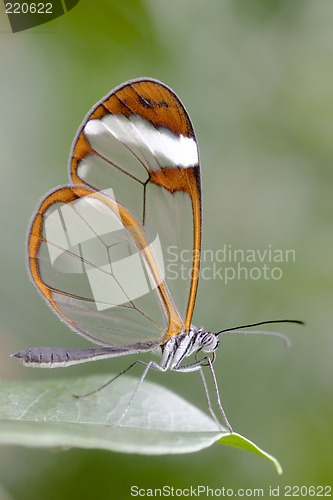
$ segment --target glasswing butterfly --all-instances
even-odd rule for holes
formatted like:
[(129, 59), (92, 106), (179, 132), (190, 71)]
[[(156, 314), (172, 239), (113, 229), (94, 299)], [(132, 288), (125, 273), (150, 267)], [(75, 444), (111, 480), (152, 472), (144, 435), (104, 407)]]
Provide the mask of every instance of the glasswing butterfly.
[[(149, 78), (140, 78), (120, 85), (95, 105), (85, 118), (73, 142), (69, 164), (70, 184), (55, 188), (42, 199), (33, 217), (28, 236), (28, 266), (31, 278), (53, 311), (77, 333), (99, 346), (94, 348), (74, 349), (36, 347), (13, 354), (27, 366), (58, 367), (141, 352), (154, 351), (161, 355), (161, 361), (136, 361), (109, 382), (140, 362), (145, 368), (122, 418), (131, 404), (149, 369), (185, 372), (200, 371), (210, 410), (216, 422), (202, 368), (208, 365), (215, 386), (216, 400), (228, 430), (233, 432), (221, 404), (213, 363), (219, 343), (218, 336), (226, 332), (243, 331), (252, 326), (283, 321), (262, 322), (217, 332), (210, 332), (192, 325), (200, 268), (201, 228), (201, 189), (198, 145), (190, 118), (178, 96), (162, 82)], [(172, 280), (165, 266), (165, 251), (172, 246), (182, 252), (185, 248), (192, 257), (187, 263), (187, 272), (177, 273), (173, 267)], [(271, 334), (285, 338), (281, 333), (249, 331), (253, 333)], [(189, 364), (184, 360), (192, 354), (196, 356)]]

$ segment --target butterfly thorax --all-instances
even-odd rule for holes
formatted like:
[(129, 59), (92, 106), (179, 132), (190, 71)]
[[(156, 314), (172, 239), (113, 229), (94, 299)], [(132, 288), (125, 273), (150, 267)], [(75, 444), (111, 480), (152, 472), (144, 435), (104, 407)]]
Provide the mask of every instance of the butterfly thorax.
[(165, 369), (169, 369), (173, 370), (178, 368), (183, 359), (200, 350), (204, 352), (214, 352), (217, 348), (219, 344), (217, 337), (213, 332), (208, 332), (201, 328), (191, 325), (190, 330), (169, 338), (162, 347), (162, 361), (161, 366)]

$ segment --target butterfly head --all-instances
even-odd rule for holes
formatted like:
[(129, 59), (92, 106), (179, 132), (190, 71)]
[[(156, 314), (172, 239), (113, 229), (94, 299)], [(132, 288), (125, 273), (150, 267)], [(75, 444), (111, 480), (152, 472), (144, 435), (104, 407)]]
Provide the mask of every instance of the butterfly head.
[(213, 332), (208, 332), (203, 329), (204, 328), (199, 328), (192, 326), (191, 325), (191, 329), (195, 332), (194, 333), (196, 340), (196, 345), (198, 350), (202, 350), (204, 352), (212, 352), (216, 351), (219, 345), (219, 341), (215, 333)]

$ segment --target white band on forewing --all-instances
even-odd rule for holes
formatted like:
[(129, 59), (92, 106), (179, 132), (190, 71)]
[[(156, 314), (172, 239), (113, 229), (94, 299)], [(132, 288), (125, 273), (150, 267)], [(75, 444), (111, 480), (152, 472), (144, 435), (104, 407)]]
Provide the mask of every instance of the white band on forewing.
[[(198, 152), (196, 142), (193, 138), (175, 134), (164, 127), (158, 128), (154, 127), (152, 123), (138, 116), (133, 115), (128, 118), (122, 115), (115, 115), (107, 114), (102, 119), (90, 120), (84, 128), (84, 132), (92, 148), (98, 153), (103, 155), (103, 143), (106, 144), (106, 135), (110, 135), (117, 139), (126, 146), (145, 164), (155, 171), (162, 167), (181, 167), (185, 168), (194, 166), (198, 164)], [(109, 150), (109, 155), (112, 154)]]

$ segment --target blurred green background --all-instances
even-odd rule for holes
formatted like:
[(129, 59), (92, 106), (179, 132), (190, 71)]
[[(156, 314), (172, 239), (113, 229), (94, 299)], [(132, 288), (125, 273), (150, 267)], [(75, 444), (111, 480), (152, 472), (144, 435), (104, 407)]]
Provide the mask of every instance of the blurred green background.
[[(333, 5), (332, 1), (246, 0), (134, 0), (94, 2), (83, 0), (66, 15), (36, 28), (12, 34), (2, 3), (0, 9), (1, 277), (0, 281), (1, 379), (21, 379), (115, 372), (128, 364), (127, 358), (47, 372), (23, 368), (8, 354), (32, 345), (73, 346), (87, 345), (55, 317), (36, 292), (25, 270), (25, 240), (28, 221), (40, 197), (51, 188), (67, 182), (67, 161), (72, 140), (80, 122), (90, 107), (113, 87), (130, 78), (149, 76), (162, 80), (176, 91), (189, 111), (195, 127), (201, 152), (204, 209), (203, 248), (217, 250), (225, 244), (239, 249), (295, 249), (296, 261), (279, 265), (284, 272), (281, 280), (242, 279), (224, 283), (221, 279), (201, 280), (194, 323), (213, 330), (260, 320), (292, 318), (305, 320), (306, 326), (287, 325), (282, 328), (293, 339), (291, 350), (272, 338), (225, 336), (215, 364), (225, 409), (234, 428), (280, 459), (285, 474), (279, 478), (271, 464), (256, 456), (217, 445), (196, 454), (157, 457), (126, 455), (94, 450), (48, 450), (17, 448), (0, 448), (0, 499), (130, 498), (130, 485), (151, 488), (167, 485), (182, 488), (204, 484), (212, 488), (266, 488), (279, 485), (325, 485), (332, 482), (333, 463), (332, 332), (333, 243), (332, 172), (333, 142)], [(197, 393), (197, 375), (152, 374), (150, 378), (172, 388), (204, 409), (205, 402)]]

